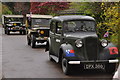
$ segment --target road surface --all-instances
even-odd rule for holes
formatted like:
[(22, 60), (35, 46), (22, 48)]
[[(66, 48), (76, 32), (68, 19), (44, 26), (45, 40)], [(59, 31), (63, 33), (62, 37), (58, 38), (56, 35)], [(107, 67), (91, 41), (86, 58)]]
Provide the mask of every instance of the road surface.
[(48, 52), (44, 52), (45, 49), (43, 48), (46, 46), (42, 45), (38, 45), (37, 48), (33, 49), (29, 46), (27, 44), (26, 35), (20, 35), (16, 33), (16, 34), (9, 35), (5, 35), (3, 32), (2, 37), (2, 67), (3, 65), (2, 71), (5, 78), (79, 78), (83, 80), (83, 79), (88, 80), (92, 78), (97, 79), (107, 80), (111, 80), (113, 76), (113, 75), (105, 73), (104, 71), (95, 71), (97, 70), (85, 71), (81, 72), (79, 69), (75, 70), (76, 71), (72, 73), (74, 74), (68, 76), (64, 75), (61, 69), (60, 65), (59, 65), (54, 62), (50, 62), (48, 58)]
[(0, 23), (0, 80), (2, 77), (2, 28)]

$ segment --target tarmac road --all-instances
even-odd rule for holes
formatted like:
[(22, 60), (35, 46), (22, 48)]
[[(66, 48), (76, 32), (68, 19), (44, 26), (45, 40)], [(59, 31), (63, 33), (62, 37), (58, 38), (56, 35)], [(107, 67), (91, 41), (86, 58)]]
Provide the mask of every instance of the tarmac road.
[(1, 23), (0, 26), (0, 79), (2, 79), (2, 34)]
[(50, 62), (48, 58), (48, 52), (44, 52), (44, 45), (40, 46), (40, 45), (36, 47), (38, 48), (33, 49), (29, 46), (27, 44), (26, 35), (13, 34), (11, 35), (5, 35), (3, 32), (2, 39), (2, 70), (4, 71), (2, 71), (5, 78), (80, 78), (82, 80), (89, 80), (89, 79), (93, 80), (94, 77), (94, 80), (98, 79), (107, 80), (111, 80), (113, 76), (113, 75), (105, 73), (104, 71), (98, 71), (94, 70), (86, 71), (81, 71), (78, 69), (73, 72), (73, 74), (68, 76), (64, 75), (61, 69), (60, 65), (59, 65), (54, 62)]

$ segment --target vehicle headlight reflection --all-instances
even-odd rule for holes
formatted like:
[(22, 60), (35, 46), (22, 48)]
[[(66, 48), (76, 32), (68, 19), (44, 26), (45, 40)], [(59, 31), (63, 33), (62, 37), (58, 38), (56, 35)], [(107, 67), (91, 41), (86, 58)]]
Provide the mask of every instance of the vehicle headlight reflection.
[(83, 46), (83, 43), (81, 39), (79, 39), (75, 41), (76, 47), (77, 47), (79, 48)]
[(101, 40), (101, 44), (104, 48), (105, 47), (108, 45), (108, 41), (104, 39)]

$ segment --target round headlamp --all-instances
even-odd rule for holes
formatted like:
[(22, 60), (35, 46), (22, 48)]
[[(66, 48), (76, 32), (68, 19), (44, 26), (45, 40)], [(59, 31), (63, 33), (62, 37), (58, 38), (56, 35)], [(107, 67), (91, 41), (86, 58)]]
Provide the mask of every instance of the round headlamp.
[(40, 34), (44, 34), (44, 32), (45, 31), (41, 30), (36, 31)]
[(108, 45), (108, 41), (104, 39), (101, 40), (101, 44), (104, 48), (105, 47)]
[(40, 33), (40, 30), (37, 30), (38, 33)]
[(81, 39), (79, 39), (75, 41), (76, 47), (79, 47), (77, 48), (82, 47), (83, 43)]
[(7, 24), (7, 26), (13, 26), (13, 24)]

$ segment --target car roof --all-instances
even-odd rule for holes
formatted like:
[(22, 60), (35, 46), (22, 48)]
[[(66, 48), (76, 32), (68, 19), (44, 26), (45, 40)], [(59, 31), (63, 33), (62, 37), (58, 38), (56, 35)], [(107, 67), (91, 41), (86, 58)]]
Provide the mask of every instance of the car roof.
[(23, 18), (23, 15), (1, 15), (9, 18)]
[(52, 18), (52, 20), (64, 21), (71, 20), (94, 20), (95, 22), (95, 19), (94, 18), (90, 16), (78, 15), (66, 15), (62, 16), (57, 16)]
[(33, 14), (29, 15), (31, 14), (26, 14), (26, 17), (37, 18), (52, 18), (54, 16), (50, 15), (43, 15)]

